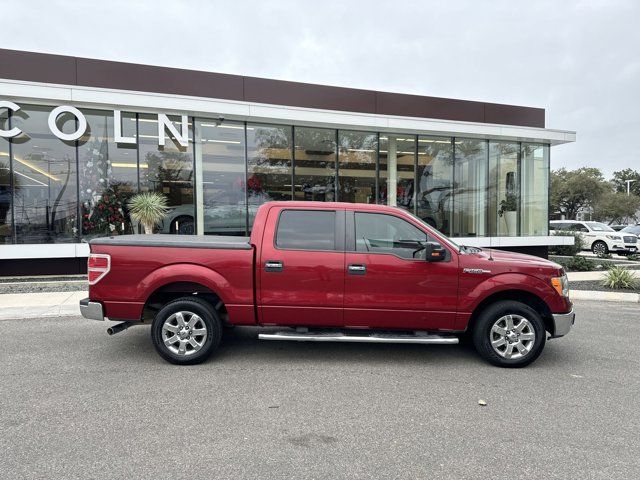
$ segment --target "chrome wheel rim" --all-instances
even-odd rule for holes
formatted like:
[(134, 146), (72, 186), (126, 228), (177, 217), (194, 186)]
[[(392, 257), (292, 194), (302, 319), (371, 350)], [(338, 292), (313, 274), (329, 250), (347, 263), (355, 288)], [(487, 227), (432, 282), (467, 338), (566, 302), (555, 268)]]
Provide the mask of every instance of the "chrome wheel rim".
[(193, 312), (181, 311), (173, 314), (166, 319), (162, 326), (162, 339), (164, 344), (169, 351), (177, 355), (187, 357), (195, 354), (203, 347), (206, 342), (207, 336), (207, 328), (202, 318)]
[(530, 353), (535, 342), (535, 331), (531, 322), (522, 316), (515, 314), (510, 314), (501, 317), (493, 323), (490, 333), (490, 339), (491, 345), (494, 351), (503, 358), (510, 359), (515, 359), (524, 357)]
[(606, 245), (600, 242), (599, 242), (595, 244), (593, 248), (595, 254), (600, 255), (602, 255), (606, 253)]

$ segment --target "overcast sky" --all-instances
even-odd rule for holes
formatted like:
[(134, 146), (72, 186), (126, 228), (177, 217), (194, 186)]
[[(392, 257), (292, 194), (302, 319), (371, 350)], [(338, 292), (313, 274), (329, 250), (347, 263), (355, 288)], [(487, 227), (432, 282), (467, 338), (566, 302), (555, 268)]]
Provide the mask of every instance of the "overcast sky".
[(106, 1), (2, 0), (0, 47), (325, 84), (540, 107), (545, 108), (548, 128), (578, 131), (577, 143), (552, 148), (552, 168), (597, 166), (607, 174), (628, 167), (640, 170), (640, 149), (636, 141), (640, 132), (640, 0), (529, 1), (388, 1), (280, 1), (112, 0)]

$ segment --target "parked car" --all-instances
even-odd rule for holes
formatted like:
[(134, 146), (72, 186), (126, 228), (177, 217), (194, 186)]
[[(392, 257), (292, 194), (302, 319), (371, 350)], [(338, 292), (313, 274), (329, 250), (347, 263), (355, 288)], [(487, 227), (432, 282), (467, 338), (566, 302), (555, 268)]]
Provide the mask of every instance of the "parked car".
[(553, 234), (558, 231), (565, 231), (578, 232), (584, 241), (584, 249), (590, 250), (597, 255), (604, 255), (610, 253), (616, 253), (624, 256), (637, 252), (638, 235), (617, 232), (607, 225), (599, 222), (585, 221), (561, 220), (561, 221), (550, 221), (550, 232)]
[(522, 367), (534, 361), (542, 351), (548, 335), (559, 338), (569, 332), (575, 320), (570, 299), (567, 277), (561, 266), (545, 259), (516, 253), (460, 246), (401, 208), (364, 204), (305, 202), (268, 202), (259, 208), (250, 237), (154, 235), (131, 235), (91, 240), (88, 263), (89, 297), (79, 302), (83, 317), (98, 320), (125, 320), (107, 330), (112, 334), (137, 324), (151, 323), (151, 336), (157, 352), (170, 363), (189, 364), (204, 361), (219, 345), (224, 325), (277, 326), (281, 331), (261, 331), (259, 339), (276, 340), (435, 344), (456, 344), (460, 336), (468, 333), (480, 355), (497, 366)]
[(628, 225), (613, 224), (615, 225), (609, 225), (612, 229), (616, 231), (620, 231), (624, 229)]
[(622, 229), (623, 234), (624, 233), (631, 234), (638, 236), (640, 236), (640, 225), (629, 225)]

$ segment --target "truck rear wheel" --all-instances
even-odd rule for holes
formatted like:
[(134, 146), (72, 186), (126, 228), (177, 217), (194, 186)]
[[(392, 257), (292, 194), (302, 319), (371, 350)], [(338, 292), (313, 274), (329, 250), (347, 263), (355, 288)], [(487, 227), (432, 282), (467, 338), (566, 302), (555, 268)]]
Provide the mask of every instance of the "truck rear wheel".
[(184, 297), (169, 302), (159, 311), (154, 320), (151, 329), (151, 336), (156, 351), (166, 360), (175, 364), (197, 364), (207, 359), (219, 345), (222, 334), (221, 322), (217, 314), (210, 304), (198, 298), (190, 297)]
[(545, 345), (546, 337), (544, 322), (538, 313), (530, 307), (517, 301), (501, 301), (490, 305), (481, 312), (476, 322), (472, 333), (474, 346), (480, 355), (489, 362), (500, 367), (523, 367), (533, 362), (541, 353)]

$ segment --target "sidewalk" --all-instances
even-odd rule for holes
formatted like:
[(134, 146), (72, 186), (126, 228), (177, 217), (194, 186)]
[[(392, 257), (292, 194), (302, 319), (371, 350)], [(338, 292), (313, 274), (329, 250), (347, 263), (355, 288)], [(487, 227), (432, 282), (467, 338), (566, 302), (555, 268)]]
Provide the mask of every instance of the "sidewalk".
[(88, 292), (84, 290), (71, 292), (47, 292), (12, 294), (0, 294), (0, 320), (14, 318), (32, 318), (51, 317), (80, 315), (79, 305), (79, 301), (88, 296)]
[(602, 271), (598, 271), (576, 272), (567, 272), (567, 275), (570, 282), (575, 281), (595, 281), (603, 279), (607, 271), (606, 270)]

